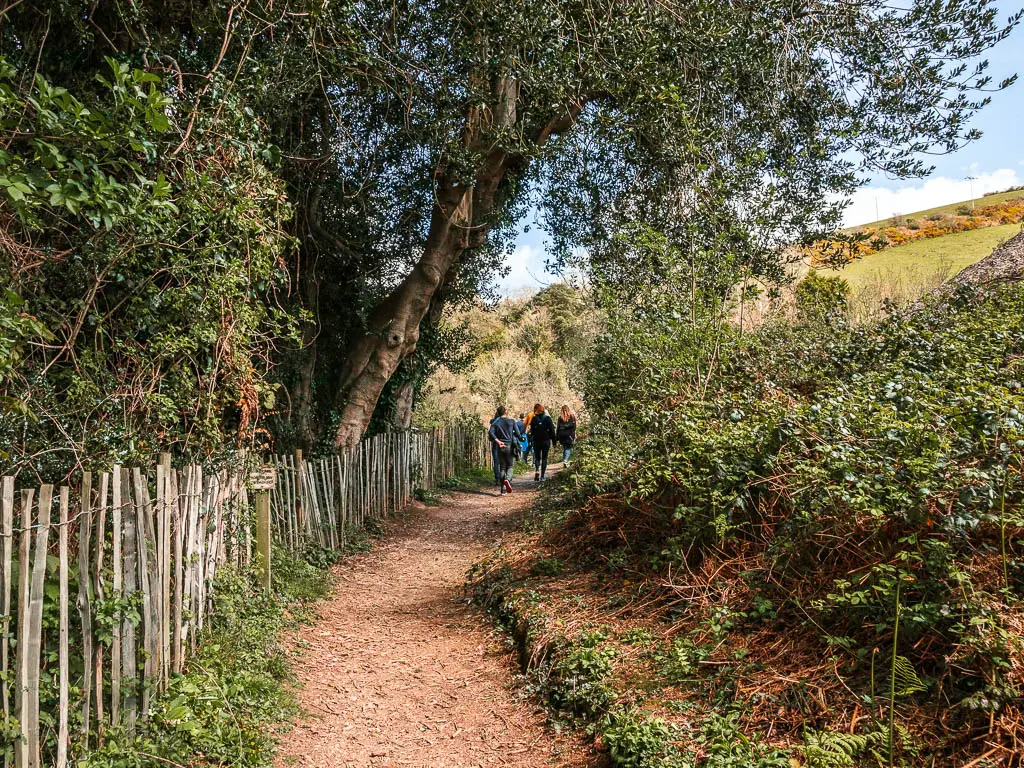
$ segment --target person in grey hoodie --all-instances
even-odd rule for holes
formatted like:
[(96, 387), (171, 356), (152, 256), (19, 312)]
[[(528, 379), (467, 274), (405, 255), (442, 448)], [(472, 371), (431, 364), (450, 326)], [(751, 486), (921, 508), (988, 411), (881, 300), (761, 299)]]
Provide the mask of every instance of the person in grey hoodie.
[(515, 420), (506, 416), (506, 410), (504, 406), (499, 406), (496, 413), (496, 417), (491, 423), (488, 435), (491, 442), (498, 450), (498, 458), (501, 481), (501, 495), (513, 492), (511, 482), (516, 454), (516, 450), (522, 439), (522, 435)]

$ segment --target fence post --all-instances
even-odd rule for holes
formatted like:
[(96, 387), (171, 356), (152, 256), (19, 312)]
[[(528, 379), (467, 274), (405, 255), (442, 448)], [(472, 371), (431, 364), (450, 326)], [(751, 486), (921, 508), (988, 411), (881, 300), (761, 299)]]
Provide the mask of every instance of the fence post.
[(270, 498), (268, 490), (257, 490), (256, 495), (256, 520), (257, 550), (261, 558), (262, 584), (266, 592), (270, 594), (272, 589), (271, 580), (271, 547), (270, 524)]
[(58, 648), (59, 686), (58, 737), (56, 768), (68, 768), (69, 728), (69, 591), (69, 515), (70, 495), (68, 486), (62, 486), (60, 490), (58, 539), (59, 543), (59, 564), (58, 579), (59, 603)]
[(89, 594), (90, 564), (90, 551), (92, 524), (92, 472), (84, 472), (80, 494), (80, 521), (78, 531), (78, 556), (77, 561), (79, 586), (76, 604), (78, 610), (82, 634), (83, 655), (82, 716), (82, 733), (85, 746), (88, 746), (90, 730), (93, 663), (93, 645), (92, 608)]
[(306, 511), (304, 502), (305, 498), (304, 487), (303, 451), (297, 448), (294, 455), (295, 463), (295, 469), (294, 476), (296, 487), (296, 523), (300, 538), (305, 532), (305, 519)]
[[(120, 595), (123, 587), (123, 558), (122, 549), (123, 541), (122, 520), (123, 510), (121, 466), (114, 464), (112, 471), (112, 565), (113, 569), (112, 582), (113, 594)], [(121, 621), (115, 621), (112, 628), (111, 655), (111, 725), (117, 725), (120, 720), (121, 678), (121, 660), (122, 656), (121, 639)]]
[(257, 552), (260, 558), (261, 583), (268, 596), (272, 591), (271, 575), (271, 518), (270, 495), (271, 490), (276, 487), (277, 481), (276, 468), (274, 464), (265, 463), (251, 478), (250, 483), (253, 489), (255, 501), (256, 543)]
[(12, 556), (14, 536), (13, 516), (14, 510), (14, 477), (3, 477), (0, 493), (0, 570), (0, 614), (3, 624), (0, 628), (0, 671), (3, 675), (0, 685), (3, 713), (7, 718), (10, 714), (9, 685), (7, 675), (9, 667), (10, 650), (9, 645), (9, 634), (11, 627), (11, 598)]
[(160, 616), (160, 668), (159, 673), (161, 690), (165, 690), (170, 680), (172, 639), (171, 622), (172, 618), (171, 607), (171, 528), (172, 510), (176, 503), (172, 493), (173, 472), (170, 452), (165, 452), (160, 455), (160, 461), (163, 466), (163, 503), (158, 510), (157, 529), (157, 559), (160, 578), (159, 582)]
[[(96, 600), (104, 600), (105, 592), (103, 580), (107, 501), (110, 478), (109, 473), (102, 473), (100, 477), (100, 490), (98, 512), (96, 523), (96, 556), (93, 567), (93, 582)], [(94, 684), (96, 708), (97, 736), (97, 745), (102, 746), (104, 723), (103, 666), (103, 642), (97, 642), (95, 654)]]
[(45, 578), (47, 566), (47, 554), (53, 492), (53, 485), (41, 485), (37, 510), (38, 518), (32, 564), (27, 631), (27, 641), (18, 648), (19, 655), (24, 653), (26, 674), (24, 705), (20, 714), (20, 718), (27, 745), (25, 765), (29, 768), (39, 768), (41, 764), (40, 741), (40, 693), (42, 625), (43, 615)]

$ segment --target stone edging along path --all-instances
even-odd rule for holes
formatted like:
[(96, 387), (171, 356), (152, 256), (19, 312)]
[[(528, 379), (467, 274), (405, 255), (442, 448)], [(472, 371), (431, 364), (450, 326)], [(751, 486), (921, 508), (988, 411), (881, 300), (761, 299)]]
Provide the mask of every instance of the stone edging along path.
[(468, 605), (463, 588), (467, 568), (487, 555), (534, 498), (533, 483), (516, 481), (514, 495), (500, 498), (492, 488), (448, 494), (440, 506), (413, 508), (408, 518), (393, 524), (388, 535), (369, 552), (336, 565), (336, 591), (320, 606), (320, 619), (292, 639), (299, 702), (307, 715), (281, 737), (277, 765), (310, 768), (483, 768), (487, 766), (580, 768), (589, 764), (588, 750), (571, 736), (559, 736), (546, 727), (543, 711), (513, 687), (514, 662), (483, 613)]

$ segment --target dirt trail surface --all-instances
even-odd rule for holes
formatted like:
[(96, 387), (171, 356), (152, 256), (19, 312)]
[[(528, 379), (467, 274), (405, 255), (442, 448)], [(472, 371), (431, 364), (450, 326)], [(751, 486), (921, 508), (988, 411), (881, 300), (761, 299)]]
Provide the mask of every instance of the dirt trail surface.
[(367, 554), (348, 559), (337, 567), (338, 587), (319, 612), (322, 618), (293, 641), (300, 702), (308, 716), (282, 738), (277, 765), (325, 768), (409, 767), (438, 768), (588, 766), (586, 750), (568, 737), (558, 737), (544, 725), (544, 717), (534, 702), (523, 700), (513, 687), (511, 660), (479, 611), (468, 605), (463, 585), (467, 568), (486, 555), (533, 499), (532, 483), (516, 482), (516, 494), (502, 498), (491, 489), (448, 495), (441, 506), (415, 509)]

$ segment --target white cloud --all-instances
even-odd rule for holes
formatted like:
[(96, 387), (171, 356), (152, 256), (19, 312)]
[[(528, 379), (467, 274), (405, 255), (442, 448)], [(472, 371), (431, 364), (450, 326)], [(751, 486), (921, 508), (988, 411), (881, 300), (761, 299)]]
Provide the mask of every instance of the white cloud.
[(512, 296), (524, 290), (539, 290), (551, 282), (551, 276), (545, 273), (545, 255), (542, 248), (527, 244), (519, 244), (515, 249), (506, 262), (510, 268), (510, 273), (500, 281), (498, 287), (503, 296)]
[(895, 214), (907, 214), (934, 207), (969, 200), (972, 194), (978, 199), (987, 192), (999, 191), (1023, 183), (1016, 169), (1004, 168), (988, 173), (974, 173), (974, 180), (933, 177), (918, 186), (910, 186), (894, 189), (868, 186), (858, 189), (851, 198), (851, 203), (844, 213), (844, 226), (855, 226), (891, 217)]

